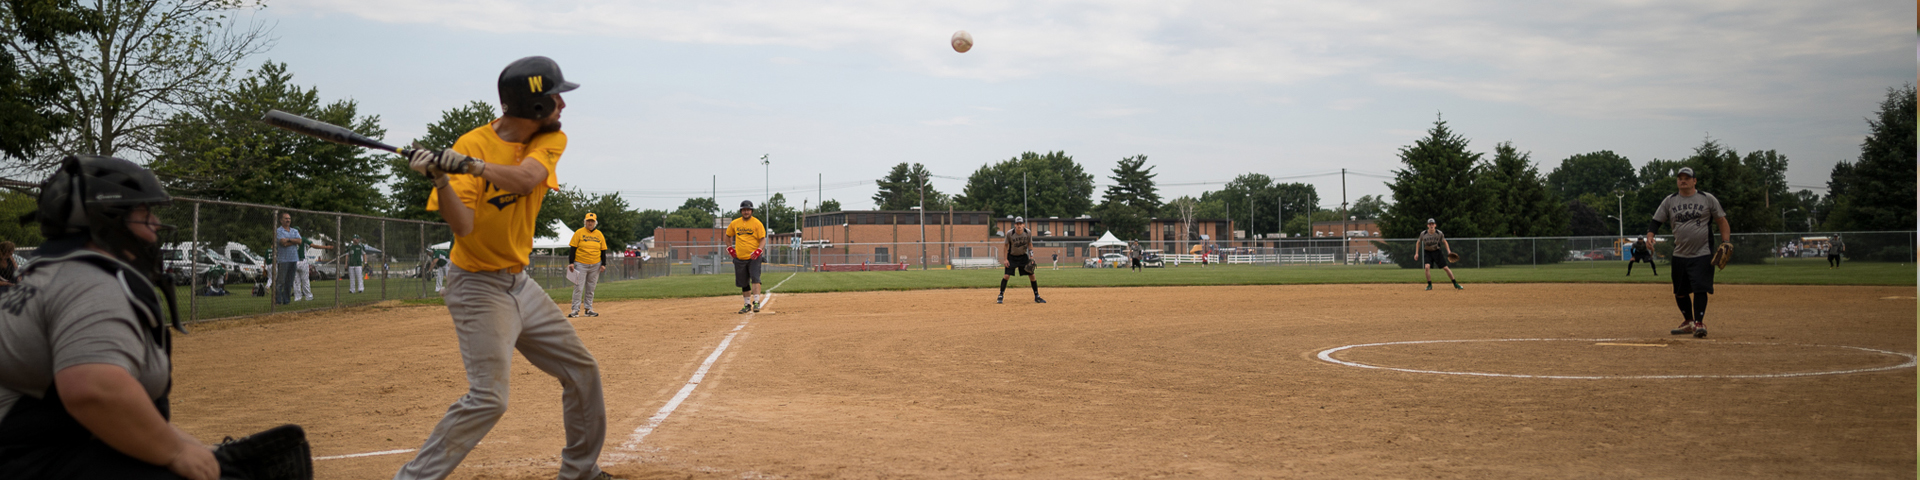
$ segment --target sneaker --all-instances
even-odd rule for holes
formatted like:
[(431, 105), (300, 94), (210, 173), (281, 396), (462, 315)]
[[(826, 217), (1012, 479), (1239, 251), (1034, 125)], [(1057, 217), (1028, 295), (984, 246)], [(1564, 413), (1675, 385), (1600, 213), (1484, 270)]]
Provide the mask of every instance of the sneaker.
[(751, 310), (756, 313), (762, 311), (762, 302), (753, 302), (751, 305)]
[(997, 295), (995, 304), (1003, 304), (1004, 298), (1003, 294), (1002, 296), (998, 296)]
[(571, 311), (567, 316), (567, 318), (576, 318), (580, 316), (580, 313), (577, 311)]
[(752, 312), (752, 305), (744, 305), (737, 313), (742, 314), (746, 314)]
[(1431, 291), (1433, 288), (1432, 284), (1428, 284), (1426, 287), (1426, 290)]
[(1456, 283), (1452, 284), (1456, 289), (1457, 290), (1464, 290), (1464, 289), (1460, 284)]
[(1693, 337), (1698, 338), (1704, 338), (1707, 336), (1708, 332), (1702, 323), (1697, 321), (1692, 323), (1694, 329), (1692, 333)]
[(599, 315), (598, 313), (592, 310), (588, 310), (584, 312), (584, 315), (588, 317), (598, 317)]
[(1047, 301), (1042, 298), (1038, 296), (1037, 295), (1034, 299), (1035, 303), (1039, 303), (1041, 304), (1048, 303)]
[(1678, 327), (1670, 331), (1670, 334), (1675, 335), (1680, 335), (1689, 334), (1695, 332), (1694, 322), (1690, 321), (1683, 321), (1683, 323)]

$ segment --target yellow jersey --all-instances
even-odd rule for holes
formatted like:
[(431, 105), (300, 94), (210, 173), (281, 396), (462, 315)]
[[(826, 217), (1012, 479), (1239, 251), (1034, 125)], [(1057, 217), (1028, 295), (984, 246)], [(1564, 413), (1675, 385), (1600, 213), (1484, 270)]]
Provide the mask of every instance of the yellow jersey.
[(584, 264), (597, 264), (601, 262), (601, 255), (606, 249), (606, 241), (602, 232), (597, 229), (591, 230), (583, 228), (576, 230), (569, 244), (574, 250), (574, 257), (576, 262)]
[[(472, 130), (460, 137), (452, 148), (458, 153), (496, 165), (516, 166), (525, 158), (533, 158), (547, 169), (548, 175), (544, 186), (527, 195), (505, 191), (476, 175), (452, 175), (448, 182), (463, 204), (474, 211), (473, 229), (468, 236), (456, 236), (450, 261), (465, 271), (492, 271), (527, 266), (532, 249), (535, 222), (545, 194), (559, 188), (555, 167), (567, 144), (566, 134), (558, 131), (538, 134), (525, 143), (512, 143), (499, 138), (491, 123)], [(427, 211), (438, 211), (438, 188), (429, 196)]]
[(755, 249), (760, 249), (766, 236), (766, 231), (761, 221), (754, 217), (732, 219), (726, 230), (726, 234), (734, 239), (735, 257), (741, 260), (750, 260)]

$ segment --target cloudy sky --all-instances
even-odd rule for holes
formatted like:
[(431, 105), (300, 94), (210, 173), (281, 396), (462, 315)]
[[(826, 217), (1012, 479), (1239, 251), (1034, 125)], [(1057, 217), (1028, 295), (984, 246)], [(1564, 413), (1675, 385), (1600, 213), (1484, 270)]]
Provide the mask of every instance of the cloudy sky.
[[(250, 15), (272, 26), (277, 44), (254, 62), (286, 62), (301, 85), (317, 87), (324, 99), (352, 98), (387, 126), (390, 140), (415, 139), (444, 110), (472, 100), (497, 101), (493, 81), (504, 64), (526, 55), (552, 56), (581, 89), (567, 95), (566, 127), (572, 144), (560, 167), (561, 182), (592, 192), (622, 192), (636, 208), (672, 209), (688, 197), (704, 196), (717, 175), (722, 205), (760, 198), (764, 183), (794, 199), (818, 203), (817, 183), (849, 209), (872, 208), (873, 180), (899, 161), (924, 163), (938, 176), (961, 178), (983, 165), (1030, 151), (1066, 151), (1103, 183), (1117, 159), (1147, 154), (1168, 198), (1210, 190), (1239, 174), (1253, 172), (1315, 184), (1331, 207), (1338, 204), (1344, 167), (1349, 197), (1388, 193), (1381, 177), (1398, 168), (1397, 150), (1421, 137), (1439, 114), (1483, 153), (1505, 140), (1530, 153), (1544, 175), (1568, 155), (1610, 149), (1635, 161), (1681, 158), (1709, 136), (1740, 151), (1775, 149), (1791, 158), (1790, 184), (1823, 188), (1833, 162), (1854, 158), (1874, 108), (1887, 89), (1914, 81), (1914, 3), (1879, 1), (1283, 1), (1255, 2), (984, 0), (939, 3), (861, 0), (794, 2), (721, 1), (279, 0)], [(950, 50), (947, 39), (956, 29), (972, 32), (978, 46), (964, 55)], [(941, 178), (934, 187), (955, 194), (965, 180)]]

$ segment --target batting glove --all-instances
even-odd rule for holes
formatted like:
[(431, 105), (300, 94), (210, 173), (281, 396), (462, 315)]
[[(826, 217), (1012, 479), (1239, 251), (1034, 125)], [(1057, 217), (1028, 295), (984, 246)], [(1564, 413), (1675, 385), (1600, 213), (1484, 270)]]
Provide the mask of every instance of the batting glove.
[(763, 249), (756, 249), (752, 254), (752, 259), (760, 259), (763, 255)]
[(439, 153), (433, 163), (434, 167), (446, 173), (479, 175), (486, 169), (486, 163), (469, 157), (450, 149), (446, 149)]
[(422, 149), (415, 149), (409, 157), (409, 168), (412, 170), (429, 177), (435, 177), (445, 173), (433, 167), (438, 157), (437, 153)]
[(737, 258), (737, 253), (735, 247), (730, 246), (726, 248), (730, 256)]

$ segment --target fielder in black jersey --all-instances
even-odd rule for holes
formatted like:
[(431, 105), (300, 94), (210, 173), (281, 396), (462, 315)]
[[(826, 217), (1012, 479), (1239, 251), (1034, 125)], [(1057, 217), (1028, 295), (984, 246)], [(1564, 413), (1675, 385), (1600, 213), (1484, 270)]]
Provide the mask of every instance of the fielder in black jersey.
[(1003, 303), (1008, 279), (1015, 275), (1023, 275), (1028, 276), (1034, 293), (1034, 302), (1039, 303), (1048, 303), (1039, 296), (1034, 263), (1031, 256), (1032, 252), (1032, 235), (1025, 227), (1024, 217), (1015, 217), (1013, 228), (1006, 234), (1007, 262), (1000, 285), (1000, 292), (995, 303)]
[(1653, 269), (1653, 275), (1658, 276), (1657, 265), (1654, 261), (1650, 245), (1643, 239), (1638, 239), (1629, 248), (1630, 255), (1629, 266), (1627, 275), (1630, 276), (1635, 263), (1645, 262), (1649, 264), (1649, 268)]

